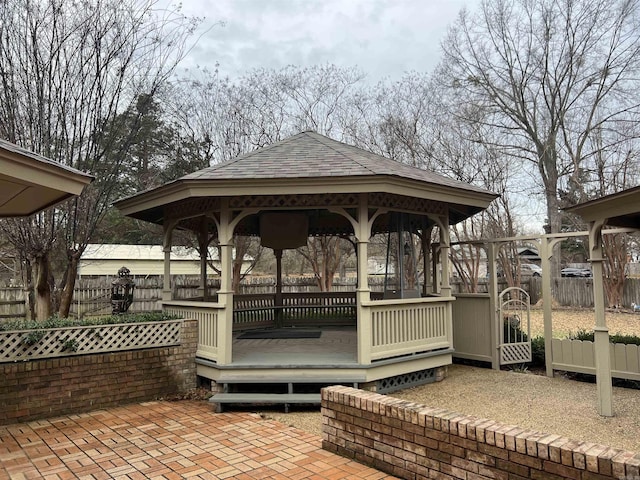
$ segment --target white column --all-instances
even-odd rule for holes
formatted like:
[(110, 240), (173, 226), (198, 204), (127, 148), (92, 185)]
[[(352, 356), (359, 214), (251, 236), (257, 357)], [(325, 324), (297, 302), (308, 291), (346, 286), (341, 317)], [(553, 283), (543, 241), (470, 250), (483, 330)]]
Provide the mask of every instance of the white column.
[(207, 232), (204, 228), (199, 232), (198, 239), (198, 244), (200, 259), (200, 285), (198, 289), (199, 294), (203, 297), (203, 301), (207, 300), (208, 291), (207, 284), (207, 264), (208, 242), (208, 236)]
[(274, 253), (276, 260), (276, 281), (275, 304), (275, 323), (277, 327), (282, 327), (282, 308), (283, 304), (282, 287), (282, 261), (283, 249), (274, 249)]
[(611, 367), (609, 337), (609, 331), (606, 324), (605, 311), (605, 301), (603, 279), (603, 259), (601, 235), (601, 231), (604, 221), (590, 222), (589, 234), (590, 262), (592, 267), (595, 317), (594, 338), (596, 377), (596, 384), (598, 400), (597, 411), (602, 416), (613, 417)]
[(502, 326), (501, 320), (499, 317), (498, 292), (497, 261), (497, 256), (499, 244), (492, 242), (486, 245), (487, 259), (487, 268), (489, 269), (488, 288), (490, 299), (491, 329), (492, 327), (491, 338), (492, 360), (492, 368), (496, 370), (500, 370), (500, 333)]
[(431, 293), (436, 294), (440, 293), (441, 280), (440, 263), (440, 243), (432, 245), (431, 261), (432, 267), (431, 289)]
[(218, 364), (223, 365), (230, 364), (232, 360), (233, 308), (232, 269), (233, 239), (233, 227), (231, 224), (231, 212), (228, 206), (228, 200), (223, 199), (221, 203), (221, 208), (220, 221), (218, 227), (218, 238), (220, 246), (221, 256), (221, 286), (218, 292), (218, 302), (225, 307), (220, 311), (218, 319)]
[(450, 272), (449, 265), (450, 261), (449, 257), (450, 243), (450, 237), (448, 219), (446, 217), (439, 227), (440, 229), (440, 258), (442, 267), (441, 284), (440, 292), (443, 297), (451, 297), (452, 289), (450, 283)]
[(361, 194), (359, 202), (357, 223), (357, 227), (354, 232), (357, 242), (357, 259), (358, 283), (356, 292), (357, 318), (358, 364), (371, 364), (371, 344), (372, 334), (371, 315), (370, 308), (364, 304), (370, 302), (370, 288), (368, 282), (368, 245), (371, 232), (368, 207), (368, 198), (366, 194)]
[(173, 225), (170, 221), (169, 223), (163, 223), (164, 235), (163, 241), (164, 263), (163, 285), (162, 298), (163, 301), (168, 301), (172, 300), (171, 277), (170, 259), (172, 244), (172, 235)]
[(545, 351), (545, 361), (546, 375), (553, 378), (552, 338), (553, 338), (552, 315), (552, 286), (551, 282), (552, 278), (551, 263), (551, 259), (553, 255), (553, 243), (544, 235), (539, 242), (542, 272), (542, 286), (543, 308), (544, 331)]
[(422, 295), (426, 296), (432, 292), (431, 287), (432, 278), (431, 273), (431, 251), (430, 242), (433, 226), (430, 226), (422, 230), (421, 244), (423, 255), (423, 276)]

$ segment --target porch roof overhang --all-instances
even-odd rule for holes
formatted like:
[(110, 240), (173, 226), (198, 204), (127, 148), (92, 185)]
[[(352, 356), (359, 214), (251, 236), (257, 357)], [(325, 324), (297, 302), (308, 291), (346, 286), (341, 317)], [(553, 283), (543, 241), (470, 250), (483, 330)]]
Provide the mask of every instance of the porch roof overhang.
[[(214, 211), (221, 199), (228, 199), (233, 209), (254, 208), (261, 210), (299, 210), (326, 209), (331, 206), (357, 207), (359, 194), (386, 196), (383, 202), (391, 210), (405, 211), (416, 215), (439, 212), (447, 215), (450, 224), (458, 223), (486, 208), (498, 195), (474, 186), (392, 160), (328, 138), (313, 132), (303, 132), (280, 142), (220, 164), (196, 172), (159, 187), (118, 201), (114, 204), (124, 215), (161, 225), (165, 220), (181, 218), (177, 212), (183, 211), (183, 217)], [(297, 201), (282, 201), (295, 196)], [(347, 222), (343, 223), (345, 229), (351, 229)], [(330, 233), (337, 233), (335, 225)], [(413, 204), (406, 199), (415, 199)]]
[(640, 228), (640, 185), (626, 190), (589, 201), (566, 208), (565, 211), (579, 215), (585, 220), (589, 222), (606, 219), (608, 225), (631, 228)]
[(594, 338), (596, 380), (598, 401), (597, 405), (598, 413), (603, 416), (613, 416), (613, 404), (612, 381), (609, 333), (605, 315), (604, 274), (604, 258), (602, 244), (599, 238), (602, 233), (602, 227), (606, 224), (623, 227), (640, 228), (640, 186), (632, 188), (573, 206), (564, 210), (579, 215), (586, 221), (590, 223), (589, 232), (589, 249), (593, 275), (594, 309), (595, 315)]
[(0, 139), (0, 217), (19, 217), (33, 214), (73, 196), (81, 194), (84, 187), (93, 180), (92, 176), (65, 166), (6, 141)]

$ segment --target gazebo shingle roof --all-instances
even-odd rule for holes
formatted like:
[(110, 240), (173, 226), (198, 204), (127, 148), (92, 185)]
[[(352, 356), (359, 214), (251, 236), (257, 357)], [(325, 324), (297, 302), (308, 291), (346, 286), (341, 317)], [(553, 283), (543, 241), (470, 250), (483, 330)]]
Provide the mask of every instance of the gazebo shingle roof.
[(187, 175), (177, 180), (214, 180), (237, 179), (312, 178), (370, 176), (384, 175), (401, 177), (424, 182), (479, 192), (490, 193), (485, 190), (429, 171), (410, 166), (335, 140), (308, 130), (260, 149)]

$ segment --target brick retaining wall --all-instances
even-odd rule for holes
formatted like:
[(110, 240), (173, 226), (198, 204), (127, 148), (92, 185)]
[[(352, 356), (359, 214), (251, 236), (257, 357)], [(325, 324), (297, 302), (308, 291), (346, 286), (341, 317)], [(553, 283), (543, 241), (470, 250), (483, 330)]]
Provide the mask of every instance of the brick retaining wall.
[(21, 422), (72, 413), (78, 413), (95, 409), (148, 400), (189, 390), (196, 386), (196, 374), (195, 355), (197, 347), (197, 320), (185, 320), (182, 325), (181, 344), (174, 347), (165, 347), (100, 354), (95, 354), (0, 364), (0, 424)]
[(576, 441), (560, 436), (531, 431), (441, 409), (437, 409), (387, 396), (343, 386), (334, 386), (322, 390), (323, 448), (404, 479), (426, 480), (431, 479), (451, 480), (456, 479), (475, 480), (490, 479), (509, 480), (542, 479), (548, 480), (569, 479), (579, 480), (640, 479), (640, 455), (596, 444)]

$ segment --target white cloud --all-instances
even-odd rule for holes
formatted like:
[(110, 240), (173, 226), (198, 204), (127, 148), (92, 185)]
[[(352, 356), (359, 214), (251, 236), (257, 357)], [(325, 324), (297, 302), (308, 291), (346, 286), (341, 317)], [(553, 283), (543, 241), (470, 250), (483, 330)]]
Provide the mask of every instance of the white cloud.
[(357, 66), (375, 82), (384, 77), (399, 78), (403, 72), (412, 70), (431, 71), (440, 59), (440, 43), (448, 27), (455, 19), (461, 8), (476, 9), (480, 0), (191, 0), (182, 4), (185, 14), (206, 17), (202, 30), (206, 29), (219, 22), (225, 22), (225, 27), (215, 26), (203, 35), (188, 57), (186, 65), (212, 68), (218, 62), (221, 72), (232, 77), (254, 68), (280, 68), (289, 65), (303, 66), (330, 63), (343, 67)]

